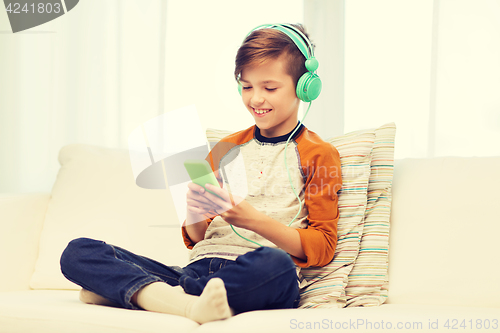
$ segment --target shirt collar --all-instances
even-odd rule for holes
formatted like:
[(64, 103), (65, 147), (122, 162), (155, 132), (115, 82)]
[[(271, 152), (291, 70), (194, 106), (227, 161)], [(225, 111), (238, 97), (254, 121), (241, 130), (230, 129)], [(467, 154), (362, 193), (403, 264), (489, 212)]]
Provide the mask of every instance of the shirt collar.
[(304, 125), (303, 124), (299, 122), (296, 127), (286, 134), (281, 136), (269, 138), (262, 136), (260, 132), (260, 130), (255, 124), (255, 137), (259, 142), (268, 143), (275, 143), (286, 142), (293, 131), (298, 127), (300, 128), (295, 132), (295, 133), (292, 139), (293, 139), (297, 138), (300, 134), (304, 127)]

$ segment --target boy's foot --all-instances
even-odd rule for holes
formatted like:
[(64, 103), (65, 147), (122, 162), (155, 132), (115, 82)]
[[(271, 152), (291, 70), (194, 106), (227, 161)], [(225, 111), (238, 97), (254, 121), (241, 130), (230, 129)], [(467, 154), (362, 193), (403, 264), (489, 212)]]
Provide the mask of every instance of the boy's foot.
[(211, 321), (219, 320), (228, 318), (233, 315), (228, 303), (226, 290), (223, 281), (219, 278), (212, 278), (207, 283), (201, 295), (194, 300), (188, 307), (187, 312), (187, 317), (201, 324)]

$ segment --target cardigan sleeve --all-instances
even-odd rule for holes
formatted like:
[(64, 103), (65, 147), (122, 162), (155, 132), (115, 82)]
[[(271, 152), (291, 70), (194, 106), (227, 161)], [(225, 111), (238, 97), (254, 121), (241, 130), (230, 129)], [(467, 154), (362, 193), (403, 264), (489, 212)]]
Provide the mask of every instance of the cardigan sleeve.
[[(186, 222), (185, 220), (181, 228), (183, 240), (185, 245), (188, 249), (192, 249), (196, 243), (193, 241), (191, 239), (186, 229), (185, 222)], [(205, 221), (210, 225), (210, 224), (212, 220), (211, 218), (207, 218)]]
[(302, 168), (306, 177), (305, 190), (305, 206), (308, 211), (307, 221), (309, 226), (304, 229), (297, 229), (300, 235), (302, 247), (307, 258), (306, 261), (293, 257), (294, 262), (300, 267), (318, 266), (321, 267), (326, 265), (333, 259), (337, 243), (337, 226), (339, 218), (338, 197), (337, 193), (341, 188), (342, 184), (340, 156), (336, 148), (330, 144), (325, 142), (310, 149), (305, 149), (301, 160)]

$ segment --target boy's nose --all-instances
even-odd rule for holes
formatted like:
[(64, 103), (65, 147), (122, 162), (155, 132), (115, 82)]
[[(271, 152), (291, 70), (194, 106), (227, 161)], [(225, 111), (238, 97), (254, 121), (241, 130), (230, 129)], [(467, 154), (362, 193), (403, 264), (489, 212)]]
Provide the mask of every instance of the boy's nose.
[(254, 92), (250, 100), (252, 104), (257, 106), (263, 104), (264, 102), (264, 98), (261, 93), (255, 92)]

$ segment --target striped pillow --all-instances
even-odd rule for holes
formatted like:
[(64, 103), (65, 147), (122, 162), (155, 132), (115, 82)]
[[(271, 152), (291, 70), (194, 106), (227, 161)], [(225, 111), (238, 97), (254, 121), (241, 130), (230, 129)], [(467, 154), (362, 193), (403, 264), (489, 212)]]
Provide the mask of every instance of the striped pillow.
[(394, 163), (394, 147), (396, 127), (394, 123), (389, 123), (375, 130), (375, 140), (372, 154), (371, 171), (368, 189), (368, 201), (365, 216), (363, 231), (359, 253), (353, 268), (349, 275), (344, 298), (347, 307), (360, 306), (378, 306), (386, 301), (388, 292), (388, 255), (391, 200), (391, 191)]
[[(370, 169), (371, 153), (375, 137), (374, 129), (367, 131), (359, 131), (343, 135), (327, 141), (335, 146), (339, 152), (341, 159), (342, 177), (343, 185), (339, 195), (339, 206), (340, 216), (338, 224), (338, 242), (334, 258), (331, 263), (322, 268), (316, 267), (306, 268), (301, 270), (307, 284), (301, 291), (301, 299), (300, 308), (326, 307), (345, 307), (345, 296), (344, 291), (347, 284), (347, 277), (352, 269), (358, 253), (363, 227), (363, 222), (367, 199), (367, 191)], [(207, 137), (211, 147), (224, 137), (233, 132), (211, 129), (207, 129)]]

